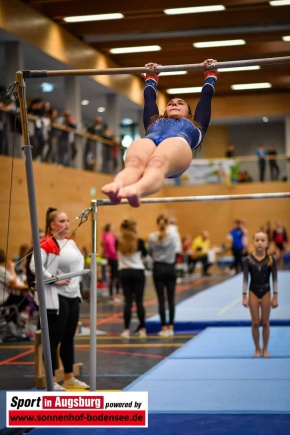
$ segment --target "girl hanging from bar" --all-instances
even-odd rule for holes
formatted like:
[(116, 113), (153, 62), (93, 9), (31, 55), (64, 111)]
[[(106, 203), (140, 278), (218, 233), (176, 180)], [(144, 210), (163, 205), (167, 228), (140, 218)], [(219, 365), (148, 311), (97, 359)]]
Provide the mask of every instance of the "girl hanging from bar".
[[(152, 73), (145, 74), (144, 105), (143, 120), (146, 133), (144, 138), (134, 140), (128, 149), (125, 160), (125, 168), (117, 174), (112, 183), (106, 184), (101, 191), (107, 195), (112, 203), (117, 204), (125, 197), (132, 207), (140, 207), (140, 198), (159, 192), (163, 185), (164, 178), (173, 178), (180, 177), (190, 166), (192, 159), (192, 152), (200, 147), (210, 121), (211, 113), (211, 102), (216, 81), (219, 74), (215, 69), (204, 70), (205, 80), (201, 93), (201, 97), (197, 105), (194, 115), (192, 115), (191, 110), (187, 102), (180, 98), (174, 98), (168, 102), (164, 115), (160, 116), (156, 101), (156, 95), (159, 76), (154, 70), (159, 66), (154, 63), (150, 63), (145, 66), (152, 69)], [(204, 61), (205, 68), (216, 63), (212, 58)]]

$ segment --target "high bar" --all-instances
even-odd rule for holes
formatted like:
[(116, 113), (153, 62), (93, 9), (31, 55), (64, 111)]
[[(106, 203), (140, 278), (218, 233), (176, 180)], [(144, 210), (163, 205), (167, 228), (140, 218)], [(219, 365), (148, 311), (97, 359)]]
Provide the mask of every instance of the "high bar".
[[(266, 58), (243, 60), (218, 62), (205, 68), (203, 63), (193, 64), (175, 65), (159, 66), (154, 70), (158, 73), (164, 72), (187, 71), (193, 71), (210, 69), (229, 68), (233, 67), (254, 66), (270, 65), (290, 63), (290, 56), (286, 56), (282, 57)], [(21, 71), (24, 78), (35, 78), (59, 76), (72, 76), (95, 75), (107, 75), (130, 74), (140, 74), (150, 72), (153, 70), (143, 67), (126, 67), (124, 68), (89, 69), (59, 70), (25, 70)]]
[[(290, 192), (276, 192), (274, 193), (248, 194), (230, 195), (220, 195), (198, 196), (169, 197), (161, 198), (143, 198), (140, 200), (141, 204), (164, 203), (170, 203), (193, 202), (211, 202), (222, 201), (245, 200), (273, 199), (290, 198)], [(96, 201), (98, 206), (110, 206), (115, 205), (110, 202), (110, 199), (101, 199)], [(128, 204), (127, 200), (122, 200), (119, 205), (123, 205)]]

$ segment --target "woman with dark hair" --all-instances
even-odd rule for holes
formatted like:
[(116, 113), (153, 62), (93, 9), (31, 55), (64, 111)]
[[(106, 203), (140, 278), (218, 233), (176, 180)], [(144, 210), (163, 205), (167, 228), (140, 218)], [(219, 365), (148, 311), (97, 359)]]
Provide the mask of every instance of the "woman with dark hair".
[[(175, 250), (176, 242), (174, 234), (167, 229), (168, 224), (168, 220), (164, 215), (160, 215), (157, 220), (158, 231), (150, 234), (148, 239), (149, 247), (149, 253), (153, 260), (153, 279), (158, 298), (159, 308), (159, 312), (161, 320), (161, 330), (159, 334), (161, 337), (174, 336), (175, 295), (176, 277), (177, 279), (175, 266), (176, 254)], [(166, 290), (169, 313), (169, 319), (168, 326), (166, 321), (165, 300), (165, 292)]]
[(147, 254), (147, 251), (143, 240), (139, 238), (136, 228), (136, 222), (130, 219), (126, 219), (121, 223), (120, 230), (120, 235), (117, 241), (117, 247), (119, 262), (119, 268), (120, 278), (125, 300), (124, 309), (124, 330), (121, 335), (123, 338), (130, 338), (130, 326), (133, 302), (135, 301), (137, 308), (137, 313), (139, 321), (139, 325), (136, 332), (141, 337), (146, 337), (145, 320), (145, 310), (143, 304), (143, 298), (145, 286), (145, 267), (143, 261)]
[[(180, 177), (185, 170), (190, 166), (192, 159), (192, 152), (200, 147), (210, 121), (211, 113), (211, 102), (216, 81), (219, 74), (216, 70), (205, 69), (205, 81), (201, 92), (201, 96), (193, 116), (187, 102), (180, 98), (174, 98), (168, 102), (164, 115), (160, 116), (156, 101), (157, 86), (159, 78), (155, 70), (158, 65), (151, 62), (145, 66), (153, 71), (145, 74), (144, 105), (143, 121), (146, 133), (144, 138), (134, 140), (128, 149), (125, 160), (125, 168), (116, 175), (113, 182), (105, 185), (102, 190), (114, 204), (118, 204), (125, 197), (133, 208), (140, 206), (140, 198), (158, 192), (163, 186), (164, 178)], [(215, 60), (209, 59), (204, 61), (205, 68), (215, 64)]]
[[(44, 285), (51, 353), (53, 373), (57, 367), (57, 358), (58, 346), (60, 345), (59, 352), (64, 368), (64, 382), (63, 386), (59, 385), (54, 376), (54, 391), (62, 391), (78, 389), (89, 389), (89, 385), (75, 378), (73, 373), (74, 355), (74, 337), (79, 319), (79, 305), (81, 300), (80, 285), (80, 277), (78, 276), (72, 278), (60, 280), (53, 283)], [(48, 208), (46, 215), (46, 237), (41, 240), (41, 253), (43, 269), (43, 277), (46, 278), (72, 272), (78, 271), (84, 268), (84, 257), (74, 241), (68, 237), (69, 229), (69, 222), (67, 214), (54, 208)], [(33, 255), (29, 266), (34, 274), (35, 272), (35, 260)], [(37, 291), (36, 294), (36, 303), (38, 303), (37, 298)]]

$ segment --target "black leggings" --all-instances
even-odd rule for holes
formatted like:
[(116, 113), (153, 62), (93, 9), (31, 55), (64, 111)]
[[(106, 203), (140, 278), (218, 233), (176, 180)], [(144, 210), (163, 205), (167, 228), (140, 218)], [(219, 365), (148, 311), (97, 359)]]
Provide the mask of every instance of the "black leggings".
[(137, 307), (137, 311), (138, 317), (140, 323), (139, 328), (145, 328), (145, 310), (143, 304), (143, 299), (145, 284), (145, 275), (144, 270), (140, 269), (124, 269), (120, 271), (120, 277), (124, 295), (125, 299), (124, 310), (124, 319), (125, 329), (129, 329), (131, 318), (131, 312), (134, 299)]
[(51, 356), (53, 373), (57, 367), (57, 349), (60, 342), (60, 357), (63, 364), (65, 373), (73, 373), (74, 355), (74, 337), (78, 323), (79, 317), (79, 306), (80, 302), (79, 298), (69, 298), (59, 295), (59, 311), (57, 315), (56, 310), (47, 310), (48, 325), (51, 351)]
[(167, 292), (167, 297), (169, 312), (169, 325), (173, 325), (175, 312), (175, 294), (176, 278), (176, 274), (175, 263), (172, 264), (155, 262), (153, 269), (153, 279), (155, 287), (157, 294), (159, 306), (159, 312), (162, 326), (166, 326), (165, 300), (164, 288)]
[(234, 259), (234, 261), (231, 266), (230, 269), (235, 269), (236, 273), (238, 273), (243, 270), (243, 257), (244, 249), (242, 248), (232, 248), (232, 252)]
[(110, 275), (109, 292), (110, 296), (113, 296), (113, 290), (115, 287), (117, 295), (119, 292), (119, 282), (118, 265), (118, 261), (113, 259), (108, 259), (108, 264), (110, 268)]

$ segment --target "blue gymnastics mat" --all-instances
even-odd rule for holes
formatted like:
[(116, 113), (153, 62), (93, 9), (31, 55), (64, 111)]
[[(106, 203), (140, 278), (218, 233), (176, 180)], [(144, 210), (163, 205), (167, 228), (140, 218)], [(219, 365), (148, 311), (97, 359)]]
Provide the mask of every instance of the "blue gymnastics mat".
[[(249, 310), (242, 305), (242, 274), (234, 276), (223, 282), (213, 286), (191, 297), (176, 305), (175, 319), (174, 326), (176, 331), (196, 331), (201, 330), (209, 326), (249, 326), (251, 322)], [(290, 271), (282, 271), (278, 273), (279, 305), (277, 309), (271, 311), (271, 325), (290, 325), (290, 293), (289, 289), (290, 275)], [(157, 333), (160, 329), (160, 318), (158, 314), (151, 317), (146, 320), (146, 328), (149, 333)]]
[[(254, 351), (254, 347), (250, 327), (208, 327), (172, 354), (169, 358), (174, 358), (178, 359), (183, 358), (252, 358)], [(284, 326), (274, 326), (270, 328), (269, 353), (276, 358), (290, 358), (290, 327)]]
[(49, 435), (53, 432), (53, 435), (90, 435), (95, 432), (98, 435), (190, 435), (196, 434), (201, 435), (270, 435), (276, 434), (283, 435), (289, 435), (290, 416), (286, 415), (223, 415), (169, 414), (153, 414), (149, 413), (148, 420), (148, 428), (141, 429), (135, 428), (97, 428), (90, 429), (82, 428), (78, 429), (74, 428), (68, 429), (36, 429), (31, 432), (31, 435)]
[[(159, 413), (168, 412), (172, 413), (243, 414), (290, 414), (290, 359), (289, 340), (290, 328), (282, 327), (271, 327), (272, 337), (277, 337), (272, 342), (272, 358), (253, 358), (253, 345), (251, 336), (245, 334), (247, 327), (233, 328), (225, 327), (223, 328), (209, 328), (202, 332), (198, 337), (191, 340), (185, 345), (127, 387), (125, 391), (149, 391), (149, 411)], [(283, 351), (283, 347), (289, 349)]]

